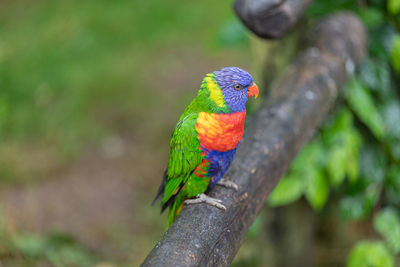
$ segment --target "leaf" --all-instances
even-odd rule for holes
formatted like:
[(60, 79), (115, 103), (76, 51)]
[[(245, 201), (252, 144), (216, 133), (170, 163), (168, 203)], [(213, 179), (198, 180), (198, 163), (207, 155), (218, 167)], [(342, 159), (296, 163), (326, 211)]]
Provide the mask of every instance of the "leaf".
[(314, 210), (318, 211), (322, 209), (326, 202), (328, 198), (329, 192), (329, 188), (328, 183), (323, 175), (321, 170), (317, 169), (310, 169), (306, 174), (306, 179), (307, 183), (306, 188), (305, 195), (309, 203), (310, 203)]
[(350, 106), (354, 111), (360, 120), (367, 125), (367, 126), (375, 136), (377, 139), (382, 139), (384, 132), (384, 125), (383, 120), (381, 116), (378, 111), (377, 107), (375, 106), (373, 98), (363, 85), (356, 79), (352, 79), (347, 85), (345, 90), (346, 94), (346, 98)]
[(332, 124), (327, 127), (326, 128), (323, 133), (323, 139), (325, 144), (329, 146), (335, 145), (337, 143), (341, 143), (343, 142), (342, 137), (343, 131), (344, 131), (352, 127), (353, 123), (353, 117), (351, 113), (348, 109), (344, 108), (342, 108), (337, 114)]
[(335, 186), (339, 186), (347, 175), (351, 181), (357, 180), (359, 168), (359, 151), (361, 143), (361, 139), (360, 135), (353, 125), (353, 118), (351, 113), (347, 109), (343, 108), (336, 117), (333, 123), (323, 131), (323, 138), (324, 142), (328, 148), (326, 150), (327, 155), (326, 168), (328, 174), (332, 185)]
[(387, 179), (389, 183), (388, 187), (389, 186), (395, 188), (400, 191), (400, 166), (392, 165), (389, 169), (387, 173)]
[(303, 193), (304, 189), (304, 181), (293, 175), (290, 175), (283, 178), (276, 187), (271, 194), (268, 199), (268, 203), (273, 207), (284, 205), (291, 203), (295, 201), (300, 198)]
[(388, 250), (385, 246), (383, 242), (379, 241), (359, 241), (356, 245), (352, 250), (349, 255), (347, 263), (347, 267), (394, 267), (394, 258), (392, 254)]
[(385, 181), (385, 194), (389, 201), (389, 203), (391, 203), (394, 205), (400, 205), (400, 167), (392, 165), (387, 172), (386, 178)]
[(381, 10), (380, 10), (376, 8), (365, 8), (367, 9), (362, 9), (359, 11), (359, 15), (362, 20), (367, 27), (368, 29), (373, 30), (379, 27), (385, 22), (385, 18), (384, 15)]
[(388, 137), (400, 140), (400, 102), (396, 100), (395, 100), (388, 102), (384, 107), (383, 114), (385, 122), (385, 126), (387, 130)]
[(323, 148), (321, 143), (316, 140), (315, 140), (306, 144), (300, 151), (298, 155), (297, 155), (290, 168), (294, 171), (299, 171), (301, 172), (306, 171), (310, 168), (314, 168), (312, 167), (317, 164), (321, 157), (321, 153), (323, 152)]
[[(314, 177), (321, 174), (319, 163), (323, 149), (321, 142), (317, 140), (315, 140), (306, 144), (301, 150), (295, 159), (290, 168), (288, 175), (280, 181), (278, 185), (271, 194), (268, 201), (271, 206), (278, 206), (292, 203), (301, 197), (305, 191), (308, 191), (310, 204), (318, 210), (323, 206), (326, 201), (328, 193), (328, 187), (321, 186), (321, 179)], [(325, 180), (322, 181), (326, 183)]]
[(363, 60), (359, 67), (359, 73), (358, 77), (362, 83), (366, 85), (369, 89), (373, 90), (377, 90), (379, 86), (379, 82), (376, 67), (376, 62), (375, 62), (370, 58), (365, 58), (367, 59)]
[(400, 12), (400, 0), (388, 0), (387, 3), (387, 8), (390, 13), (394, 15)]
[(364, 193), (356, 194), (358, 195), (344, 197), (340, 202), (340, 215), (343, 220), (356, 220), (365, 219), (369, 215), (372, 210), (378, 199), (379, 193), (378, 187), (372, 183), (367, 189)]
[(378, 85), (374, 89), (380, 96), (382, 100), (391, 99), (395, 94), (393, 90), (392, 91), (391, 74), (390, 65), (388, 61), (376, 60), (375, 61), (376, 73), (378, 80)]
[(83, 267), (88, 266), (93, 266), (93, 261), (89, 255), (84, 251), (80, 248), (75, 246), (63, 246), (55, 250), (53, 249), (48, 249), (46, 252), (46, 256), (51, 263), (55, 266), (59, 267), (66, 266), (79, 266)]
[(358, 195), (356, 196), (344, 197), (340, 202), (340, 214), (342, 219), (347, 220), (356, 220), (363, 219), (365, 216), (364, 199), (362, 196)]
[(362, 63), (359, 68), (359, 73), (358, 77), (361, 83), (365, 85), (369, 89), (373, 92), (379, 94), (380, 98), (383, 100), (389, 99), (393, 99), (394, 91), (393, 93), (391, 82), (390, 66), (389, 62), (381, 60), (376, 58), (372, 59), (368, 57)]
[(391, 166), (388, 171), (386, 176), (385, 187), (385, 195), (387, 198), (389, 203), (400, 206), (400, 167), (398, 166)]
[(385, 239), (390, 249), (396, 254), (400, 252), (400, 219), (398, 214), (395, 209), (391, 208), (386, 208), (379, 213), (379, 214), (375, 216), (374, 221), (374, 226), (376, 231), (382, 235)]
[(380, 183), (383, 181), (385, 173), (387, 159), (386, 161), (386, 155), (380, 150), (373, 146), (369, 145), (363, 147), (361, 151), (360, 161), (361, 165), (360, 172), (361, 170), (361, 176), (365, 179), (367, 183)]
[(336, 186), (340, 185), (343, 181), (346, 175), (347, 163), (347, 153), (346, 149), (343, 149), (343, 147), (336, 146), (330, 153), (329, 158), (327, 164), (327, 171), (329, 175), (331, 184), (334, 186)]
[(44, 238), (38, 235), (30, 234), (18, 234), (20, 235), (16, 235), (13, 239), (13, 242), (17, 250), (18, 250), (24, 255), (28, 257), (37, 257), (43, 255), (46, 249), (46, 242)]
[(348, 152), (346, 169), (348, 178), (351, 182), (355, 182), (358, 179), (359, 175), (359, 168), (360, 170), (359, 164), (360, 158), (359, 154), (361, 147), (362, 143), (361, 136), (358, 131), (352, 128), (349, 132), (348, 135)]
[(396, 72), (400, 75), (400, 35), (397, 35), (393, 37), (392, 42), (391, 59), (391, 63)]

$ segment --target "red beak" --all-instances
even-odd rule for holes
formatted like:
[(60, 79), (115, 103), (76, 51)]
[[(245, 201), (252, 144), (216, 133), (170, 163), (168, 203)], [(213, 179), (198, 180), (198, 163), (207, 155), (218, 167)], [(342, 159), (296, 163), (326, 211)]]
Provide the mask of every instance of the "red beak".
[(257, 98), (259, 94), (259, 90), (257, 85), (253, 82), (251, 86), (249, 87), (248, 88), (248, 97), (254, 96), (256, 100), (256, 98)]

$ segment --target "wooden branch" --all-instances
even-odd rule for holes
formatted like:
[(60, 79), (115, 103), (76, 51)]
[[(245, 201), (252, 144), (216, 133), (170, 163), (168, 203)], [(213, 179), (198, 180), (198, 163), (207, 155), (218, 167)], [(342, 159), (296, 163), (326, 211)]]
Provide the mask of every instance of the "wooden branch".
[(354, 15), (347, 13), (342, 13), (324, 20), (317, 28), (313, 44), (288, 70), (270, 98), (250, 120), (249, 126), (245, 132), (245, 136), (227, 176), (239, 186), (239, 191), (216, 186), (209, 194), (222, 200), (227, 209), (223, 211), (205, 204), (201, 204), (185, 206), (175, 222), (147, 257), (142, 266), (227, 266), (232, 261), (252, 223), (263, 206), (267, 197), (283, 175), (300, 148), (309, 138), (323, 119), (330, 105), (335, 99), (349, 72), (354, 71), (354, 64), (364, 56), (366, 47), (366, 35), (364, 27)]
[(247, 27), (258, 36), (264, 38), (278, 38), (284, 35), (296, 24), (303, 15), (312, 0), (236, 0), (234, 4), (234, 9), (238, 16)]

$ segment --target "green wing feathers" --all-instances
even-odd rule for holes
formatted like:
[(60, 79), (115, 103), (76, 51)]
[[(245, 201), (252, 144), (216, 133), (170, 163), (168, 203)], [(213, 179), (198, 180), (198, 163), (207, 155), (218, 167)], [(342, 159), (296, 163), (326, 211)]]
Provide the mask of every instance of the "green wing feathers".
[(199, 147), (200, 143), (197, 137), (197, 133), (195, 127), (197, 121), (198, 115), (197, 113), (191, 113), (189, 114), (184, 114), (178, 122), (173, 132), (170, 144), (170, 151), (169, 160), (163, 183), (160, 187), (156, 199), (162, 195), (162, 211), (169, 206), (171, 206), (170, 216), (175, 216), (176, 212), (180, 207), (183, 199), (176, 199), (180, 201), (174, 201), (192, 173), (201, 162), (203, 157)]
[(167, 176), (173, 179), (178, 176), (189, 173), (195, 169), (199, 165), (201, 161), (201, 151), (199, 148), (200, 143), (197, 137), (197, 133), (195, 127), (197, 120), (198, 114), (189, 114), (181, 119), (177, 124), (172, 135), (170, 146), (170, 152)]

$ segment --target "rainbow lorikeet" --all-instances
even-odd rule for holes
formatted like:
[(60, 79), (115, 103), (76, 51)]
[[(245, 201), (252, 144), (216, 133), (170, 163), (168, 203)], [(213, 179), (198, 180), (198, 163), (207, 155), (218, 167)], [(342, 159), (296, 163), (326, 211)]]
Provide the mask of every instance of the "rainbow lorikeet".
[(173, 132), (170, 144), (170, 152), (168, 166), (165, 172), (163, 181), (153, 203), (161, 196), (162, 212), (169, 206), (168, 228), (182, 209), (184, 203), (188, 204), (204, 202), (225, 210), (221, 201), (204, 194), (207, 190), (217, 184), (238, 189), (235, 184), (222, 178), (232, 161), (242, 138), (246, 113), (245, 105), (249, 97), (253, 96), (258, 97), (258, 88), (250, 74), (238, 67), (227, 67), (206, 75), (202, 82), (198, 95), (188, 106), (179, 120)]

